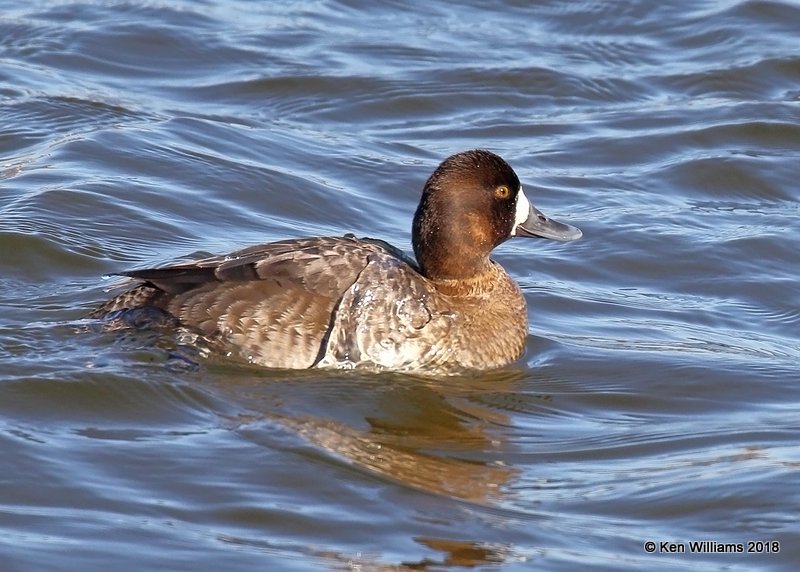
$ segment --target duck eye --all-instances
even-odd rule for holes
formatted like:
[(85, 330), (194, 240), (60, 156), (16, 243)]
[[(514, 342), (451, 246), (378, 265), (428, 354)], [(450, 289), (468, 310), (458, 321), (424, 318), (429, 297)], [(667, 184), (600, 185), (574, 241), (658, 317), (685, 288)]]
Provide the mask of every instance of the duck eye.
[(507, 199), (510, 194), (510, 188), (505, 185), (500, 185), (495, 190), (495, 196), (500, 199)]

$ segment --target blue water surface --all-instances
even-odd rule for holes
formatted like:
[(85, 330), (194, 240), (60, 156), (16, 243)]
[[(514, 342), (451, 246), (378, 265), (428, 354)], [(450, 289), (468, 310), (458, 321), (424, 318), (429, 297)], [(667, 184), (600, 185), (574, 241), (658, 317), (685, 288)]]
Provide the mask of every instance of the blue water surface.
[[(516, 2), (431, 2), (65, 1), (0, 1), (0, 553), (3, 571), (169, 570), (795, 570), (800, 562), (800, 446), (800, 193), (797, 174), (800, 157), (800, 5), (789, 0)], [(585, 231), (579, 242), (509, 241), (494, 256), (520, 282), (529, 307), (530, 331), (524, 360), (500, 371), (439, 380), (389, 374), (266, 371), (216, 354), (190, 340), (155, 331), (104, 332), (84, 316), (110, 295), (114, 272), (291, 237), (354, 232), (410, 249), (410, 223), (423, 183), (440, 161), (456, 151), (488, 147), (509, 160), (540, 209)]]

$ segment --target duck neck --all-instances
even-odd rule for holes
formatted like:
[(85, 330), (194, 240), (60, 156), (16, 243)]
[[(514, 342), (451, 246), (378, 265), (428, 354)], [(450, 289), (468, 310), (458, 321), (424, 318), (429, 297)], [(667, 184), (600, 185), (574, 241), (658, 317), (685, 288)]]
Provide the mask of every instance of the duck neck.
[(495, 245), (491, 236), (480, 217), (472, 213), (457, 213), (461, 216), (434, 217), (431, 213), (443, 211), (427, 204), (430, 200), (429, 196), (424, 195), (413, 220), (412, 237), (413, 249), (422, 274), (427, 278), (437, 281), (454, 280), (465, 280), (482, 275), (492, 266), (489, 256)]
[(471, 241), (469, 235), (454, 235), (447, 233), (440, 235), (434, 234), (425, 238), (415, 234), (413, 245), (415, 255), (423, 276), (438, 283), (457, 282), (465, 283), (478, 278), (493, 270), (493, 265), (489, 258), (489, 250), (484, 254), (478, 243)]
[(483, 275), (491, 269), (491, 263), (488, 256), (476, 257), (475, 253), (461, 244), (445, 243), (426, 244), (422, 249), (415, 244), (414, 249), (421, 273), (427, 278), (438, 282), (453, 281), (467, 281)]

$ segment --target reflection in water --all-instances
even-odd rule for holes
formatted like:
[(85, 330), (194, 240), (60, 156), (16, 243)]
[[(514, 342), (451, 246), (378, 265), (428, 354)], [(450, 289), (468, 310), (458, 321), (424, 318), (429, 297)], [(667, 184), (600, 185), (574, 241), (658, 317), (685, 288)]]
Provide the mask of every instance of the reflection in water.
[[(317, 559), (325, 563), (329, 569), (365, 572), (394, 572), (418, 570), (440, 570), (444, 567), (472, 568), (489, 564), (499, 564), (520, 557), (514, 556), (509, 546), (504, 545), (423, 537), (415, 537), (415, 541), (422, 546), (443, 553), (442, 558), (425, 558), (415, 562), (404, 562), (397, 564), (382, 562), (377, 554), (362, 552), (351, 554), (305, 548), (298, 550), (303, 554)], [(269, 542), (249, 540), (228, 536), (218, 538), (226, 544), (246, 546), (268, 552), (275, 551), (280, 548)]]
[(358, 392), (365, 403), (348, 405), (346, 400), (340, 401), (344, 407), (370, 408), (368, 414), (341, 420), (328, 417), (332, 412), (329, 407), (325, 417), (305, 414), (286, 415), (285, 410), (266, 414), (271, 418), (315, 445), (365, 470), (406, 486), (426, 492), (482, 504), (497, 502), (503, 498), (503, 488), (519, 471), (505, 464), (492, 452), (503, 451), (502, 432), (495, 430), (499, 426), (506, 426), (511, 422), (506, 414), (476, 401), (475, 394), (513, 391), (521, 376), (519, 372), (505, 371), (473, 378), (433, 379), (415, 378), (390, 374), (373, 379), (370, 383), (395, 384), (390, 392), (383, 388)]
[(326, 555), (327, 559), (331, 560), (340, 565), (345, 569), (353, 571), (374, 572), (406, 570), (440, 570), (444, 567), (472, 568), (489, 564), (499, 564), (506, 561), (509, 553), (508, 547), (500, 545), (491, 545), (483, 543), (422, 537), (416, 537), (415, 541), (423, 546), (443, 553), (442, 557), (437, 559), (425, 558), (415, 562), (404, 562), (399, 565), (382, 563), (376, 558), (363, 554), (358, 554), (354, 557), (344, 558), (340, 555)]
[[(399, 439), (399, 435), (390, 436), (374, 431), (361, 432), (337, 423), (314, 419), (284, 420), (285, 424), (316, 445), (343, 457), (362, 468), (408, 486), (432, 493), (440, 494), (482, 504), (498, 500), (501, 494), (500, 489), (516, 472), (513, 468), (502, 465), (448, 456), (441, 456), (423, 450), (430, 443), (428, 439), (418, 440), (411, 436)], [(469, 440), (474, 440), (481, 431), (480, 427), (464, 427)]]
[[(433, 379), (388, 374), (369, 377), (336, 373), (325, 379), (312, 376), (281, 380), (250, 379), (246, 385), (237, 385), (242, 378), (231, 376), (225, 379), (236, 380), (236, 388), (226, 384), (225, 392), (245, 399), (252, 415), (245, 421), (246, 425), (267, 421), (281, 425), (313, 445), (361, 470), (415, 490), (481, 505), (496, 505), (507, 499), (509, 486), (519, 474), (519, 469), (502, 462), (510, 446), (505, 440), (510, 419), (506, 413), (483, 402), (486, 395), (508, 395), (518, 392), (523, 375), (514, 369), (472, 377)], [(415, 537), (414, 541), (430, 550), (442, 552), (443, 556), (398, 564), (382, 564), (378, 555), (346, 555), (312, 550), (314, 556), (344, 569), (378, 570), (387, 569), (419, 570), (447, 566), (470, 567), (506, 561), (512, 549), (479, 539)]]
[(502, 563), (505, 559), (507, 547), (501, 546), (493, 546), (477, 543), (420, 537), (415, 539), (419, 543), (428, 547), (445, 553), (445, 557), (440, 561), (426, 559), (418, 563), (404, 563), (408, 568), (416, 570), (426, 569), (431, 566), (440, 566), (445, 565), (449, 566), (472, 567), (490, 563)]

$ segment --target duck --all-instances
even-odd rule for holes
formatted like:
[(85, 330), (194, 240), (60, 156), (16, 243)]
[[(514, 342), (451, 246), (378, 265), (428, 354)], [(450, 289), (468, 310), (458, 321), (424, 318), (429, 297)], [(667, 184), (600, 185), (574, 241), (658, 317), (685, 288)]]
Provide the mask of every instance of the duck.
[(477, 149), (456, 153), (442, 161), (425, 183), (412, 223), (413, 258), (383, 240), (352, 235), (297, 238), (248, 247), (222, 256), (212, 256), (165, 266), (115, 273), (134, 283), (91, 313), (89, 317), (119, 324), (122, 315), (137, 313), (161, 316), (160, 324), (189, 329), (225, 352), (262, 367), (279, 369), (358, 368), (438, 375), (497, 369), (522, 358), (528, 334), (527, 306), (523, 293), (512, 277), (490, 255), (497, 246), (514, 237), (542, 238), (565, 242), (579, 239), (583, 234), (577, 227), (547, 217), (528, 200), (516, 173), (504, 159), (489, 150)]

